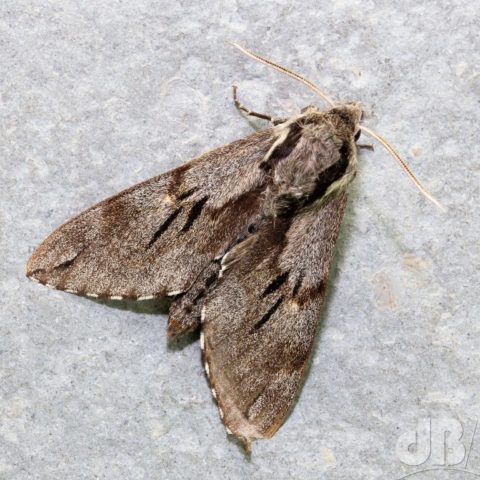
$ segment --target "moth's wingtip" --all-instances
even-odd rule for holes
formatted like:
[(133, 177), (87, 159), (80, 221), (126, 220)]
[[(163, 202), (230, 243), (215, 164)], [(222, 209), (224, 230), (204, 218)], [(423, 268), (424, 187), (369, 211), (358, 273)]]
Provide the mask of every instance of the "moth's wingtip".
[(28, 271), (26, 267), (25, 268), (25, 275), (27, 279), (35, 283), (40, 284), (44, 284), (35, 276), (35, 272), (33, 271)]
[(37, 247), (31, 254), (26, 263), (25, 262), (24, 271), (26, 276), (30, 278), (42, 267), (39, 252), (39, 248)]
[(29, 280), (33, 281), (37, 283), (40, 282), (33, 276), (32, 272), (28, 271), (25, 269), (24, 273), (26, 278)]
[(32, 280), (35, 280), (35, 277), (33, 276), (35, 273), (36, 268), (32, 265), (34, 258), (33, 260), (33, 256), (31, 257), (30, 257), (26, 264), (24, 266), (24, 273), (26, 277)]
[(26, 265), (24, 268), (24, 274), (26, 278), (33, 281), (37, 281), (33, 275), (33, 273), (27, 269)]

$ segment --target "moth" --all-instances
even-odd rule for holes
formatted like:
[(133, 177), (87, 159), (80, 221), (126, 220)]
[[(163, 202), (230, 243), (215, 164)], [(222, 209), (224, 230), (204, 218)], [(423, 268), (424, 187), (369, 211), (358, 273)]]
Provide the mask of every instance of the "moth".
[(167, 296), (172, 297), (167, 326), (168, 337), (175, 338), (198, 329), (206, 374), (227, 432), (241, 440), (249, 451), (252, 440), (271, 437), (283, 423), (299, 388), (310, 356), (324, 298), (332, 258), (347, 200), (347, 190), (356, 175), (358, 138), (362, 130), (380, 141), (401, 164), (425, 195), (437, 202), (420, 184), (400, 157), (382, 137), (361, 124), (362, 108), (359, 103), (336, 104), (315, 85), (301, 76), (235, 44), (245, 54), (301, 82), (322, 97), (330, 106), (324, 110), (312, 105), (286, 120), (251, 111), (240, 103), (234, 86), (234, 100), (240, 111), (272, 122), (270, 127), (203, 154), (172, 170), (138, 184), (93, 206), (59, 227), (34, 251), (26, 266), (27, 276), (48, 287), (79, 295), (97, 298), (144, 300)]

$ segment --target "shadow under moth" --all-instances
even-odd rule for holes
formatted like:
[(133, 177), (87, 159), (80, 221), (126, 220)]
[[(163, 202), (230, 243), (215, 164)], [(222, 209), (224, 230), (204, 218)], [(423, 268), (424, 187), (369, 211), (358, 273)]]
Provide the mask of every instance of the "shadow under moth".
[(347, 199), (347, 190), (356, 173), (358, 147), (358, 138), (362, 130), (383, 144), (427, 197), (439, 204), (421, 185), (393, 148), (380, 136), (361, 124), (362, 109), (359, 103), (336, 104), (312, 83), (294, 72), (236, 45), (245, 54), (301, 82), (322, 97), (330, 105), (325, 111), (311, 105), (288, 119), (277, 119), (251, 111), (239, 103), (234, 86), (234, 102), (243, 112), (271, 121), (271, 127), (203, 154), (172, 170), (136, 185), (93, 206), (59, 227), (34, 251), (26, 267), (28, 277), (49, 287), (80, 295), (99, 298), (144, 300), (167, 296), (173, 297), (168, 319), (168, 336), (172, 339), (198, 329), (206, 374), (227, 432), (240, 439), (249, 451), (252, 440), (271, 437), (283, 423), (299, 388), (310, 356), (325, 293), (329, 270)]

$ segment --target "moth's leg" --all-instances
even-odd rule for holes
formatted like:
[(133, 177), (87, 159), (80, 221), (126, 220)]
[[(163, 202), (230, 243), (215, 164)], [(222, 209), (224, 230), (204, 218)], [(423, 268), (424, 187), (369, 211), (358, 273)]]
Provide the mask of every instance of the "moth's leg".
[(367, 149), (373, 151), (374, 151), (374, 146), (371, 144), (359, 144), (357, 143), (356, 145), (358, 149)]
[(361, 131), (359, 128), (356, 133), (354, 138), (355, 140), (357, 149), (367, 149), (373, 151), (374, 151), (374, 146), (371, 144), (369, 144), (357, 143), (361, 135)]
[(276, 125), (284, 122), (284, 119), (279, 119), (269, 115), (253, 111), (244, 106), (238, 99), (237, 92), (238, 87), (235, 85), (232, 86), (233, 92), (233, 98), (235, 106), (240, 110), (244, 112), (249, 116), (255, 117), (266, 120), (270, 121), (274, 125)]

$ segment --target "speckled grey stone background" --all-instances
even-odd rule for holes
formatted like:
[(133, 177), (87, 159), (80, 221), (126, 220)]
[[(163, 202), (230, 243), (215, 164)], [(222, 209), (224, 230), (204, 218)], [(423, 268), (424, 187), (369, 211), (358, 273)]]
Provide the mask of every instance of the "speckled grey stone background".
[[(210, 478), (395, 479), (420, 471), (414, 478), (471, 478), (465, 471), (480, 473), (480, 439), (475, 437), (475, 420), (480, 411), (479, 145), (480, 48), (478, 2), (437, 0), (393, 2), (389, 0), (158, 2), (150, 1), (3, 0), (0, 4), (0, 148), (1, 228), (0, 299), (0, 479), (187, 479)], [(312, 364), (296, 408), (273, 440), (257, 442), (250, 459), (226, 436), (203, 373), (198, 342), (194, 336), (179, 345), (167, 345), (164, 316), (153, 314), (156, 304), (115, 308), (39, 286), (24, 279), (23, 266), (32, 249), (55, 227), (85, 207), (121, 189), (163, 171), (203, 151), (250, 133), (252, 127), (231, 105), (231, 83), (238, 82), (243, 101), (258, 110), (286, 114), (319, 100), (303, 87), (236, 53), (225, 41), (233, 39), (305, 74), (336, 98), (362, 101), (368, 114), (365, 123), (385, 135), (411, 163), (412, 168), (449, 210), (444, 215), (425, 200), (382, 148), (360, 154), (360, 173), (353, 187)], [(430, 434), (430, 456), (420, 463), (421, 444), (405, 453), (400, 440), (426, 419), (432, 425), (460, 424), (464, 434), (457, 443), (445, 444), (442, 428)], [(456, 472), (439, 469), (458, 460), (459, 443), (466, 447)]]

